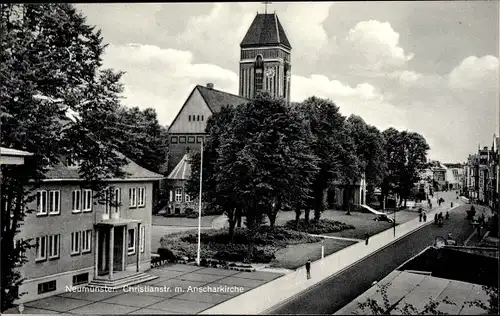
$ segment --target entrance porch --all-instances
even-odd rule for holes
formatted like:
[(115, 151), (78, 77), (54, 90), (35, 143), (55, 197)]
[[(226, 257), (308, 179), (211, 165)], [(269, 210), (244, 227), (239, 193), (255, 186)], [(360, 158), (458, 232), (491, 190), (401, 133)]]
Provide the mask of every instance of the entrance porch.
[[(109, 219), (95, 224), (95, 267), (94, 280), (88, 285), (97, 287), (118, 288), (135, 284), (156, 278), (156, 277), (140, 272), (140, 264), (141, 256), (140, 241), (141, 221), (137, 220), (123, 219)], [(133, 254), (136, 260), (135, 265), (131, 266), (128, 265), (129, 249), (133, 249)], [(134, 229), (132, 234), (129, 233), (129, 229)]]

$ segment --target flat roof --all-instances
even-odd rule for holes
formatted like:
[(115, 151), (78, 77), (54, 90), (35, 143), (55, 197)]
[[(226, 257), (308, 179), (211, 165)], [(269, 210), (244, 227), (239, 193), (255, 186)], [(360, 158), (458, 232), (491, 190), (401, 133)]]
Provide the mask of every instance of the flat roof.
[(372, 315), (371, 309), (360, 310), (358, 303), (366, 302), (369, 298), (377, 301), (380, 307), (384, 307), (383, 299), (379, 290), (381, 286), (388, 284), (387, 290), (387, 294), (389, 306), (395, 304), (399, 309), (406, 305), (406, 303), (413, 305), (417, 310), (422, 310), (425, 305), (432, 299), (441, 303), (446, 296), (454, 305), (442, 303), (438, 306), (437, 310), (450, 315), (478, 315), (486, 312), (477, 306), (470, 307), (466, 302), (475, 300), (477, 299), (488, 305), (489, 296), (481, 285), (435, 277), (415, 272), (401, 271), (395, 270), (386, 277), (338, 311), (333, 315)]

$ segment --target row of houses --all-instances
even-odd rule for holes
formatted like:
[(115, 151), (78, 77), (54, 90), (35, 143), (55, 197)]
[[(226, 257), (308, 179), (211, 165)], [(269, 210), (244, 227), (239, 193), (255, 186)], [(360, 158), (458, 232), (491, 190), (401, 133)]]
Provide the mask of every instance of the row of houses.
[(499, 205), (499, 177), (499, 164), (498, 166), (499, 154), (498, 150), (499, 142), (499, 137), (495, 135), (493, 137), (493, 142), (491, 147), (485, 146), (482, 148), (478, 148), (477, 154), (470, 154), (464, 167), (463, 192), (466, 197), (481, 204), (490, 206), (492, 209), (497, 210)]

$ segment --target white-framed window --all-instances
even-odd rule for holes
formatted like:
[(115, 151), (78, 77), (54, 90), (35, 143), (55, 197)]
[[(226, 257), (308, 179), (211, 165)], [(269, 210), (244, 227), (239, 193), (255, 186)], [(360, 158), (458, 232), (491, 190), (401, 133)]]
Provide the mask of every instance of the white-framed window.
[(187, 194), (185, 194), (185, 202), (191, 202), (191, 197)]
[(71, 249), (70, 254), (72, 255), (79, 254), (80, 252), (80, 236), (81, 232), (79, 231), (71, 233)]
[(130, 255), (135, 254), (135, 228), (133, 228), (128, 230), (128, 254)]
[(138, 207), (144, 207), (145, 205), (145, 188), (143, 187), (139, 187), (138, 190)]
[(54, 191), (49, 191), (49, 202), (48, 207), (49, 211), (49, 215), (55, 215), (60, 214), (60, 191), (58, 190), (52, 190)]
[(86, 253), (91, 252), (92, 236), (92, 230), (87, 230), (82, 232), (82, 244), (81, 249), (82, 253)]
[(175, 191), (175, 202), (182, 202), (182, 188), (176, 188)]
[(169, 201), (172, 202), (173, 200), (173, 191), (171, 190), (169, 190)]
[(47, 256), (47, 236), (41, 236), (36, 238), (36, 260), (34, 261), (41, 261), (46, 260)]
[(60, 235), (58, 234), (54, 235), (52, 235), (48, 236), (48, 255), (49, 259), (59, 258), (60, 242)]
[(72, 213), (77, 213), (81, 212), (81, 190), (74, 190), (72, 193)]
[(144, 253), (145, 249), (145, 226), (141, 226), (140, 229), (140, 252), (143, 253)]
[(82, 207), (82, 211), (85, 212), (91, 212), (92, 210), (92, 190), (88, 189), (84, 189), (83, 192)]
[(137, 189), (135, 188), (130, 188), (129, 191), (129, 206), (132, 207), (137, 207)]
[(119, 188), (115, 188), (114, 191), (114, 197), (113, 195), (114, 201), (114, 211), (115, 213), (119, 213), (121, 204), (121, 189)]
[(37, 215), (47, 215), (48, 209), (48, 202), (47, 191), (43, 190), (41, 190), (37, 192)]

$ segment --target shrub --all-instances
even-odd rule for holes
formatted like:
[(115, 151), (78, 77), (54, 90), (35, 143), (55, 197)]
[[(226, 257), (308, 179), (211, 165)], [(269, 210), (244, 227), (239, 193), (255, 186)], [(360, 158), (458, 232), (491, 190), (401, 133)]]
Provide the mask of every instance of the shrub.
[(177, 258), (173, 252), (170, 249), (166, 248), (159, 248), (157, 251), (158, 255), (159, 255), (161, 260), (168, 260), (169, 262), (173, 262), (178, 259)]
[(353, 225), (342, 223), (344, 222), (335, 221), (326, 219), (322, 219), (318, 221), (311, 221), (307, 226), (304, 219), (300, 219), (299, 222), (298, 229), (295, 220), (291, 220), (286, 223), (286, 227), (292, 230), (296, 230), (300, 232), (306, 232), (312, 234), (321, 234), (338, 232), (343, 230), (350, 229), (356, 229)]
[[(248, 246), (249, 240), (246, 228), (236, 228), (232, 244), (230, 241), (227, 228), (216, 230), (204, 230), (201, 234), (201, 257), (206, 258), (212, 258), (225, 261), (248, 261)], [(296, 231), (283, 227), (276, 227), (273, 229), (268, 226), (262, 226), (257, 233), (254, 240), (254, 245), (253, 262), (269, 263), (274, 257), (274, 252), (291, 244), (295, 244), (319, 242), (321, 238), (311, 236), (305, 233)], [(191, 232), (182, 232), (168, 235), (161, 239), (162, 247), (170, 249), (177, 256), (195, 256), (197, 252), (197, 233)]]

